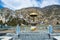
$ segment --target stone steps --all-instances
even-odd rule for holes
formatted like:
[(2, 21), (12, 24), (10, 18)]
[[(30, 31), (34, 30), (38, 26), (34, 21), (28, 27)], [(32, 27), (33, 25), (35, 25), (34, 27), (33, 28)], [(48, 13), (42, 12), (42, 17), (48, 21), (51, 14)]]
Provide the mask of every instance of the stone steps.
[(20, 37), (19, 35), (20, 40), (49, 40), (54, 40), (52, 38), (50, 39), (49, 38), (48, 34), (43, 32), (41, 33), (20, 33)]

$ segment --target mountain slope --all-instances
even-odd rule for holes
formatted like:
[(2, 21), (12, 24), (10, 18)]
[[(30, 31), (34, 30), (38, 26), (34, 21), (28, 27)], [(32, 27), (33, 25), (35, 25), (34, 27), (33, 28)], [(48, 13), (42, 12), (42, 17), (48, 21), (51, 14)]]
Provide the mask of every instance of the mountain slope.
[[(11, 19), (13, 20), (14, 17), (19, 19), (18, 20), (14, 20), (17, 21), (20, 20), (19, 18), (23, 18), (23, 20), (25, 20), (26, 23), (29, 22), (33, 20), (33, 18), (32, 17), (30, 17), (30, 13), (33, 13), (34, 12), (34, 13), (37, 13), (39, 15), (35, 18), (35, 21), (37, 21), (37, 22), (42, 22), (42, 21), (45, 22), (45, 20), (48, 20), (48, 24), (49, 24), (49, 22), (51, 22), (53, 21), (56, 22), (56, 23), (59, 22), (60, 23), (60, 5), (51, 5), (51, 6), (48, 6), (43, 8), (39, 8), (39, 7), (28, 7), (28, 8), (23, 8), (23, 9), (15, 10), (15, 11), (12, 10), (7, 8), (2, 8), (2, 9), (0, 9), (1, 11), (0, 11), (0, 14), (3, 13), (3, 15), (5, 15), (5, 18), (7, 18), (10, 19), (9, 22)], [(14, 15), (16, 15), (14, 16)], [(9, 17), (10, 16), (10, 18)], [(16, 17), (15, 17), (16, 16)]]

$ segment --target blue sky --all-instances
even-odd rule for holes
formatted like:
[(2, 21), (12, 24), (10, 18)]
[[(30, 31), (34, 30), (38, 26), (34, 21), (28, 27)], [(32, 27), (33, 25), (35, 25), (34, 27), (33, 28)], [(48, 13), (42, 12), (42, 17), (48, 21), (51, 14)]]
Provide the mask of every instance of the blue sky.
[(23, 8), (30, 7), (34, 7), (32, 6), (37, 7), (41, 7), (42, 8), (49, 5), (56, 5), (54, 4), (59, 5), (60, 5), (60, 0), (0, 0), (0, 8), (5, 7), (9, 8), (13, 10), (21, 9)]
[(0, 1), (0, 8), (3, 8), (3, 2), (2, 4), (1, 0)]

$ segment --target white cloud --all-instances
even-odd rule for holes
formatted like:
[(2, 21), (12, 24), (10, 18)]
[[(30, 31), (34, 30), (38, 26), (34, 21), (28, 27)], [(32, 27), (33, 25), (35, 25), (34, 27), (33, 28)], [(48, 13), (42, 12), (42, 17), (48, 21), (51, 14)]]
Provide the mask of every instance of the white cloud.
[(34, 7), (41, 7), (41, 8), (49, 5), (56, 4), (60, 4), (58, 1), (60, 0), (42, 0), (42, 2), (40, 4), (38, 1), (34, 0), (3, 0), (1, 1), (5, 4), (4, 7), (7, 7), (11, 9), (15, 10), (28, 7), (33, 7), (34, 4)]
[(38, 6), (36, 1), (34, 0), (2, 0), (2, 3), (3, 1), (5, 5), (4, 6), (15, 10), (16, 9), (20, 9), (26, 7), (32, 7), (34, 4), (34, 6)]
[(41, 7), (44, 7), (50, 5), (56, 4), (60, 4), (59, 1), (60, 0), (44, 0), (41, 4), (40, 8)]

